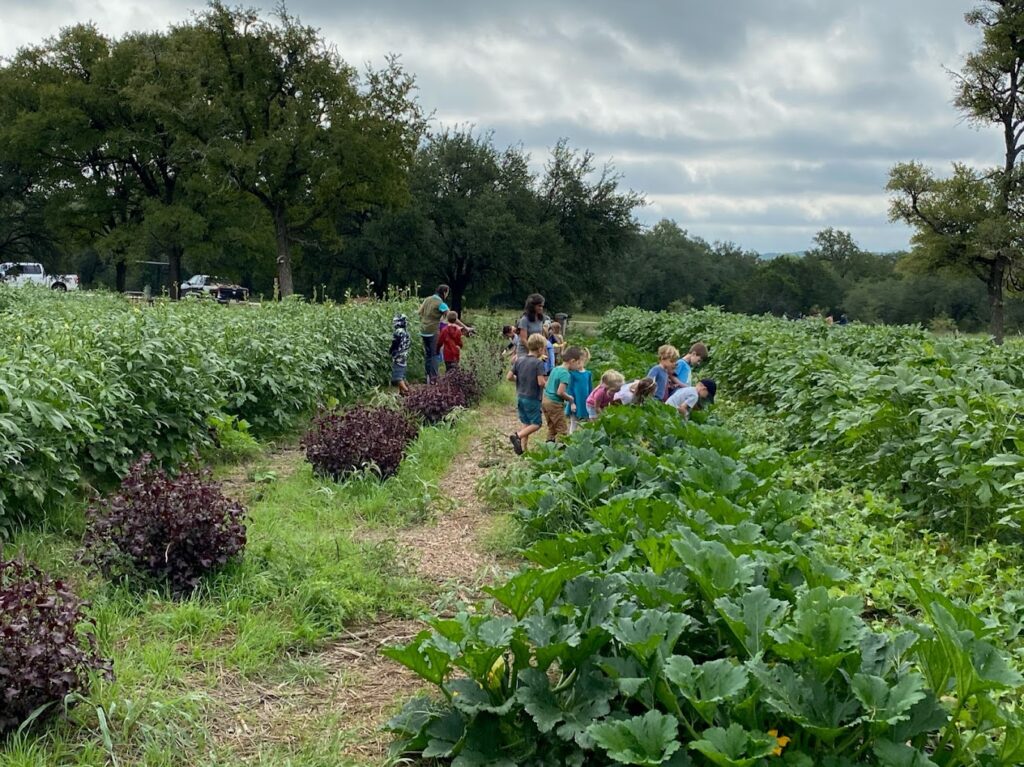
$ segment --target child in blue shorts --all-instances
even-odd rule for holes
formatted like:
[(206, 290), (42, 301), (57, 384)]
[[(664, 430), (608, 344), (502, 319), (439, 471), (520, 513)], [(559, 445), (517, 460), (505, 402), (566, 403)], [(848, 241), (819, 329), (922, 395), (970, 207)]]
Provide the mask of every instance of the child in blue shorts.
[(541, 334), (534, 334), (528, 337), (526, 345), (528, 354), (517, 359), (508, 375), (508, 380), (516, 381), (518, 418), (523, 428), (508, 437), (517, 455), (521, 455), (528, 449), (528, 438), (542, 427), (542, 413), (541, 406), (546, 377), (544, 373), (547, 341)]

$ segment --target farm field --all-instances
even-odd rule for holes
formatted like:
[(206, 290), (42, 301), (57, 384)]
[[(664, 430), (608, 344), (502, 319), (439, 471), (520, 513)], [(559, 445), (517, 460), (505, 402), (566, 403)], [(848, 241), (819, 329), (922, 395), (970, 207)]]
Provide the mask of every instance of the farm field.
[[(1024, 760), (1024, 595), (1019, 591), (1020, 388), (1024, 360), (970, 340), (944, 343), (911, 329), (848, 327), (846, 329), (703, 312), (653, 314), (618, 308), (604, 317), (598, 335), (583, 338), (596, 377), (607, 367), (642, 376), (661, 342), (685, 346), (700, 337), (713, 349), (708, 372), (719, 380), (720, 402), (688, 423), (657, 403), (610, 412), (563, 447), (536, 449), (525, 461), (514, 459), (505, 436), (515, 422), (514, 400), (506, 383), (487, 392), (478, 406), (420, 428), (395, 475), (383, 481), (366, 473), (336, 481), (315, 475), (296, 444), (296, 429), (318, 400), (384, 402), (368, 385), (340, 387), (351, 371), (260, 420), (265, 405), (216, 396), (211, 411), (252, 425), (200, 445), (228, 494), (247, 505), (248, 540), (244, 554), (184, 596), (104, 580), (77, 558), (85, 522), (77, 482), (105, 487), (101, 469), (82, 458), (90, 453), (68, 439), (78, 473), (63, 503), (46, 493), (9, 526), (6, 547), (65, 579), (89, 602), (100, 655), (113, 659), (113, 678), (95, 672), (66, 714), (11, 734), (0, 749), (0, 764), (384, 764), (392, 740), (399, 752), (459, 764), (1012, 765)], [(274, 323), (299, 322), (356, 342), (374, 337), (374, 354), (386, 349), (394, 305), (268, 308)], [(195, 344), (228, 316), (202, 306), (186, 320), (161, 307), (117, 320), (168, 323)], [(55, 339), (73, 304), (46, 304), (23, 314), (24, 328), (45, 328)], [(345, 360), (369, 359), (370, 346), (348, 346)], [(18, 363), (43, 365), (44, 344)], [(128, 363), (110, 363), (123, 381)]]

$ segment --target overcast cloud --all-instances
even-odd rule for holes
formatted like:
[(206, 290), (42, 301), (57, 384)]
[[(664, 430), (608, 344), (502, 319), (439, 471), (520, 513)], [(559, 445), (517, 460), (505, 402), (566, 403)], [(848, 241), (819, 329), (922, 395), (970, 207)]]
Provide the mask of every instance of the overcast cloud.
[[(521, 142), (539, 167), (559, 136), (614, 163), (628, 186), (646, 194), (649, 204), (638, 215), (648, 225), (666, 216), (708, 241), (727, 240), (760, 252), (803, 250), (817, 231), (829, 225), (849, 230), (863, 247), (881, 251), (907, 247), (908, 230), (887, 222), (884, 186), (890, 165), (913, 158), (946, 170), (953, 159), (986, 166), (999, 160), (999, 134), (968, 127), (951, 106), (951, 82), (943, 67), (956, 68), (977, 42), (977, 33), (962, 21), (970, 0), (732, 0), (520, 2), (516, 4), (446, 0), (292, 0), (289, 9), (320, 29), (350, 64), (379, 64), (393, 51), (417, 77), (421, 101), (441, 124), (469, 124), (494, 131), (498, 145)], [(182, 21), (200, 4), (178, 0), (36, 0), (0, 0), (0, 57), (77, 22), (91, 20), (110, 36)]]

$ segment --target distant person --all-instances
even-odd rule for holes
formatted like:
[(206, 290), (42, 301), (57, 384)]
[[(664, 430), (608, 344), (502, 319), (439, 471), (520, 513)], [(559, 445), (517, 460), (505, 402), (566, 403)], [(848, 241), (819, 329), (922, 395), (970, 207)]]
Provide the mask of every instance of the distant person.
[(526, 352), (517, 356), (512, 368), (507, 375), (508, 380), (516, 382), (518, 420), (523, 428), (509, 436), (515, 453), (521, 456), (528, 448), (528, 441), (530, 436), (542, 428), (542, 407), (543, 391), (547, 381), (543, 371), (546, 341), (541, 334), (533, 334), (527, 339)]
[(677, 410), (683, 417), (688, 418), (691, 412), (703, 402), (714, 403), (717, 388), (716, 383), (713, 379), (702, 379), (693, 386), (682, 387), (670, 396), (666, 403)]
[(545, 316), (544, 312), (545, 304), (544, 296), (535, 293), (528, 296), (525, 303), (523, 314), (517, 322), (516, 329), (519, 351), (525, 351), (527, 338), (534, 333), (544, 335), (544, 326)]
[(599, 415), (603, 410), (613, 403), (614, 397), (623, 386), (625, 382), (624, 376), (617, 370), (608, 370), (602, 375), (599, 385), (595, 387), (586, 401), (588, 412), (592, 417)]
[(513, 325), (504, 325), (502, 329), (502, 336), (506, 343), (502, 351), (502, 357), (511, 357), (513, 362), (515, 361), (515, 353), (517, 345), (517, 339)]
[(562, 363), (553, 369), (544, 388), (544, 397), (542, 403), (542, 410), (548, 429), (547, 442), (554, 442), (568, 433), (569, 423), (565, 413), (566, 406), (568, 406), (570, 414), (575, 414), (577, 408), (575, 400), (569, 389), (571, 382), (571, 371), (579, 371), (582, 354), (578, 347), (569, 347), (563, 354)]
[(438, 375), (438, 335), (440, 330), (439, 326), (442, 318), (449, 310), (446, 300), (450, 292), (449, 286), (441, 283), (433, 295), (424, 300), (419, 308), (418, 312), (421, 324), (420, 334), (423, 342), (424, 350), (426, 379), (429, 384), (436, 383)]
[(590, 350), (584, 347), (580, 351), (579, 370), (570, 370), (570, 383), (568, 389), (573, 398), (575, 405), (575, 413), (567, 405), (565, 409), (566, 414), (569, 418), (569, 434), (573, 434), (580, 423), (588, 421), (591, 417), (586, 403), (593, 389), (592, 373), (586, 369), (591, 357)]
[(667, 344), (658, 348), (659, 362), (648, 371), (647, 376), (655, 381), (655, 398), (662, 401), (666, 398), (670, 374), (674, 374), (676, 366), (680, 358), (679, 352), (674, 346)]
[(451, 309), (447, 314), (447, 325), (439, 331), (438, 342), (445, 366), (446, 373), (458, 367), (461, 355), (461, 349), (464, 342), (462, 329), (458, 323), (458, 313)]
[(398, 387), (399, 394), (403, 396), (407, 394), (409, 389), (406, 379), (408, 357), (411, 347), (411, 339), (407, 327), (407, 315), (399, 313), (393, 317), (393, 334), (389, 352), (392, 360), (391, 384)]
[(552, 344), (555, 360), (556, 362), (560, 361), (561, 353), (565, 346), (564, 338), (562, 335), (561, 323), (554, 321), (549, 324), (547, 334), (548, 341)]
[(613, 403), (641, 405), (656, 392), (656, 384), (653, 378), (643, 378), (624, 385), (620, 389), (613, 397)]

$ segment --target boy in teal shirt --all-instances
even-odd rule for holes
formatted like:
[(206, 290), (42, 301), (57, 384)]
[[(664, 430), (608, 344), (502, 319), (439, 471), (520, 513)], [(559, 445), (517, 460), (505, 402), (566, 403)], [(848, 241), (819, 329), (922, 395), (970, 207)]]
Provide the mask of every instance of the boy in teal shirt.
[(570, 413), (574, 414), (576, 410), (575, 400), (569, 392), (571, 378), (570, 371), (579, 371), (581, 367), (582, 353), (580, 347), (571, 347), (562, 353), (562, 364), (554, 368), (547, 379), (542, 406), (542, 411), (548, 427), (548, 436), (547, 441), (552, 442), (569, 433), (569, 423), (565, 411), (565, 406), (568, 402)]

